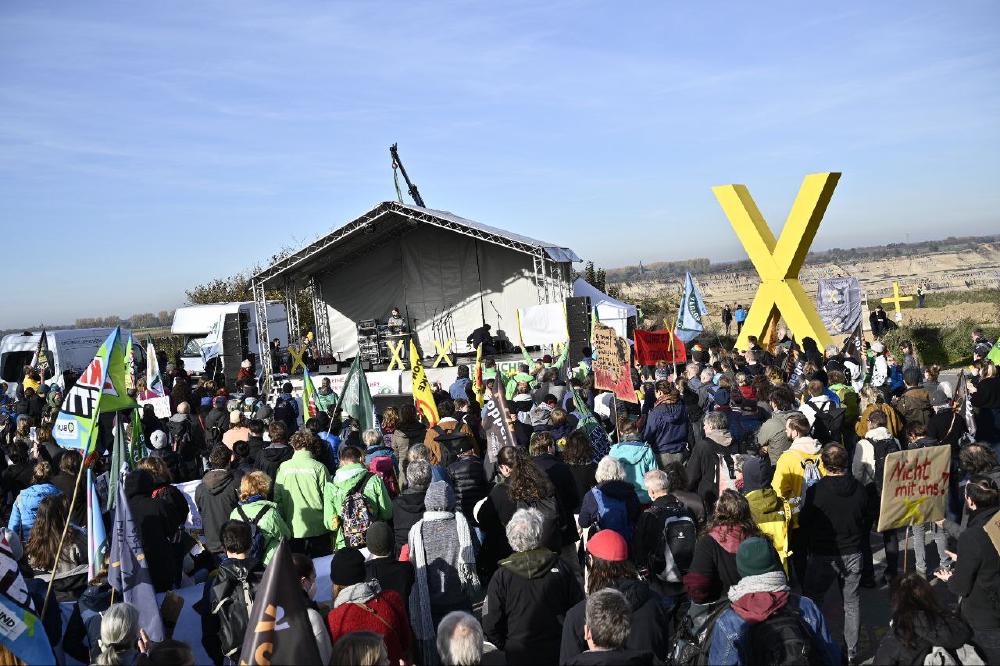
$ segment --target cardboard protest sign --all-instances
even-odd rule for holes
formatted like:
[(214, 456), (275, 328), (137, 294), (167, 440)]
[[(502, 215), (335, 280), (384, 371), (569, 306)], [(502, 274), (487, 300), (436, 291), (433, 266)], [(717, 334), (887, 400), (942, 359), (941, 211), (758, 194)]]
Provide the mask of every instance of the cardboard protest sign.
[(984, 525), (984, 529), (991, 540), (994, 547), (1000, 554), (1000, 512), (998, 512)]
[(161, 396), (138, 400), (139, 406), (144, 406), (148, 404), (153, 406), (155, 416), (158, 418), (170, 418), (171, 414), (170, 401), (169, 397)]
[(613, 328), (594, 322), (592, 333), (592, 345), (595, 356), (593, 361), (594, 383), (595, 388), (612, 391), (616, 397), (627, 402), (639, 403), (632, 383), (630, 363), (631, 351), (627, 340), (618, 336)]
[(918, 525), (943, 519), (949, 484), (951, 447), (944, 445), (890, 453), (886, 458), (885, 462), (878, 528), (879, 532), (911, 525)]
[[(662, 360), (668, 363), (685, 363), (687, 358), (685, 345), (679, 338), (670, 331), (665, 330), (653, 331), (646, 331), (636, 330), (634, 334), (635, 342), (635, 352), (636, 360), (642, 365), (653, 365), (658, 361)], [(673, 343), (671, 346), (671, 338), (673, 338)]]

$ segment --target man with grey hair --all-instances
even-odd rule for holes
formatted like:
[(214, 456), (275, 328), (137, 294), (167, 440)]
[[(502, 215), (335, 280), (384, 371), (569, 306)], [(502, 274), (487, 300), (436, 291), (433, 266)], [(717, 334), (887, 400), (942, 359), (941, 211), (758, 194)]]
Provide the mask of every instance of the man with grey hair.
[[(652, 588), (664, 596), (674, 597), (683, 593), (683, 586), (680, 580), (668, 581), (671, 572), (665, 572), (666, 566), (664, 528), (667, 520), (671, 518), (675, 535), (680, 529), (685, 532), (684, 537), (692, 536), (690, 547), (692, 556), (694, 539), (697, 534), (697, 517), (687, 506), (672, 493), (670, 478), (665, 471), (655, 470), (646, 473), (644, 478), (652, 503), (647, 510), (641, 513), (637, 521), (630, 550), (632, 559), (639, 570), (649, 574), (646, 579)], [(686, 573), (690, 560), (687, 554), (679, 551), (671, 554), (677, 563), (679, 573)]]
[(631, 627), (631, 608), (625, 596), (618, 589), (606, 588), (590, 595), (586, 602), (586, 621), (583, 634), (590, 649), (569, 660), (568, 664), (586, 666), (648, 665), (653, 663), (653, 654), (648, 651), (631, 650), (625, 647)]
[(729, 420), (726, 412), (714, 411), (707, 414), (704, 419), (704, 437), (698, 440), (687, 463), (688, 489), (695, 492), (702, 498), (707, 512), (711, 513), (714, 509), (715, 504), (724, 489), (735, 488), (736, 475), (732, 453), (732, 439), (729, 429)]
[(631, 539), (634, 525), (641, 511), (641, 506), (634, 486), (627, 480), (624, 467), (620, 461), (610, 456), (605, 456), (599, 461), (595, 475), (596, 486), (588, 491), (582, 500), (578, 521), (580, 528), (586, 531), (594, 525), (598, 529), (614, 529), (627, 540)]
[(392, 500), (392, 521), (394, 532), (394, 539), (395, 555), (398, 555), (403, 545), (407, 544), (410, 528), (423, 518), (425, 507), (424, 503), (426, 492), (432, 480), (432, 472), (430, 463), (420, 458), (410, 461), (407, 471), (408, 485), (402, 493)]
[(489, 584), (482, 612), (484, 632), (488, 640), (506, 653), (508, 663), (557, 663), (559, 658), (563, 618), (570, 608), (584, 598), (583, 591), (569, 566), (555, 554), (542, 546), (542, 515), (537, 509), (518, 509), (506, 526), (506, 534), (514, 553), (508, 558), (501, 561)]
[(477, 666), (481, 663), (484, 650), (484, 634), (480, 624), (473, 615), (463, 611), (453, 611), (445, 616), (438, 625), (436, 644), (443, 666)]

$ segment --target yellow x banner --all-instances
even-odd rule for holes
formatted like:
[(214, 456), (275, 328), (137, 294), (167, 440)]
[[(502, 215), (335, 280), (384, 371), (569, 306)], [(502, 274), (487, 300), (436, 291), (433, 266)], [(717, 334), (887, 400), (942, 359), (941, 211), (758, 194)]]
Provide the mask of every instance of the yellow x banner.
[(800, 342), (805, 337), (812, 337), (821, 349), (833, 343), (812, 301), (799, 282), (798, 275), (840, 177), (840, 173), (808, 174), (804, 179), (781, 234), (777, 241), (745, 185), (729, 185), (712, 187), (713, 191), (746, 251), (761, 280), (736, 346), (741, 351), (749, 348), (747, 337), (753, 334), (763, 343), (768, 327), (783, 317), (788, 327)]

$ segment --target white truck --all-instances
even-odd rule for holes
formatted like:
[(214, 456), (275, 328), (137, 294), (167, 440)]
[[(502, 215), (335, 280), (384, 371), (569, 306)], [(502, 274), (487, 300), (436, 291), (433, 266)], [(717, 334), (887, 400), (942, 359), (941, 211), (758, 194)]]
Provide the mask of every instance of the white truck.
[[(257, 317), (255, 305), (252, 301), (188, 306), (179, 308), (175, 311), (171, 334), (182, 336), (184, 345), (181, 355), (185, 370), (191, 374), (204, 374), (205, 368), (202, 353), (202, 347), (214, 330), (221, 326), (221, 330), (215, 338), (227, 380), (234, 383), (241, 362), (251, 353), (260, 358), (257, 336)], [(283, 303), (267, 303), (269, 339), (278, 339), (284, 349), (288, 344), (288, 324), (286, 308)]]
[[(52, 370), (46, 377), (46, 383), (53, 379), (61, 385), (63, 372), (70, 370), (79, 373), (85, 369), (113, 329), (109, 328), (89, 328), (45, 331), (49, 350), (49, 363)], [(37, 350), (42, 331), (24, 331), (26, 332), (5, 335), (0, 342), (0, 379), (8, 384), (8, 394), (13, 396), (23, 376), (23, 368), (30, 364)], [(145, 351), (141, 344), (136, 344), (133, 349), (140, 366), (144, 365)], [(130, 331), (122, 330), (122, 340), (127, 340)]]

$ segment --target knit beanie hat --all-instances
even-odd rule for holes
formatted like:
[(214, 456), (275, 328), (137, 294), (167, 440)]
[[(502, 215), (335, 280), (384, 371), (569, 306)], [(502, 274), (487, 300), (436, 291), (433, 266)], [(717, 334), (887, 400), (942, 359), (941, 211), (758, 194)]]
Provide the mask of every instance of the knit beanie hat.
[(330, 578), (333, 585), (348, 586), (363, 582), (366, 580), (365, 557), (357, 548), (343, 548), (334, 554), (330, 567)]
[(779, 556), (772, 545), (767, 539), (760, 537), (751, 537), (741, 543), (736, 554), (736, 563), (739, 574), (744, 577), (763, 574), (772, 572), (783, 571)]
[(425, 495), (424, 503), (426, 511), (453, 511), (455, 504), (455, 497), (453, 489), (444, 481), (435, 481), (430, 484)]
[(366, 545), (371, 554), (377, 556), (386, 556), (392, 553), (394, 545), (393, 533), (389, 526), (386, 522), (377, 521), (372, 523), (366, 532)]
[(587, 541), (587, 550), (593, 556), (602, 560), (616, 562), (622, 562), (628, 560), (628, 545), (624, 538), (616, 531), (609, 529), (605, 529), (598, 532)]
[(155, 450), (162, 450), (166, 448), (169, 442), (167, 434), (161, 430), (157, 430), (150, 434), (150, 446)]

